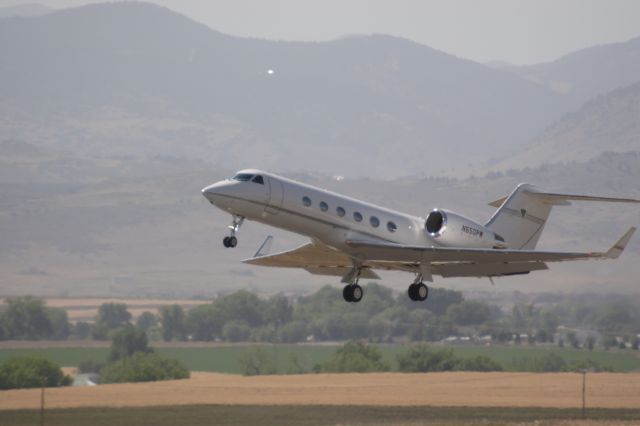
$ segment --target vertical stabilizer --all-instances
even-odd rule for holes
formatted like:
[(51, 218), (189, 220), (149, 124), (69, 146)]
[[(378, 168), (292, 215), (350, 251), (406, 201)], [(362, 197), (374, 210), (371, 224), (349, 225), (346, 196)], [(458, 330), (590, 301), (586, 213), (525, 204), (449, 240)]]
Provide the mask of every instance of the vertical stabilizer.
[[(510, 249), (534, 249), (540, 237), (553, 206), (558, 205), (570, 205), (570, 201), (594, 201), (632, 203), (640, 203), (640, 200), (627, 198), (602, 197), (582, 195), (551, 193), (543, 192), (530, 184), (520, 184), (509, 196), (488, 204), (499, 208), (485, 226), (504, 238)], [(629, 239), (634, 229), (629, 231)]]
[(527, 184), (520, 184), (503, 202), (485, 226), (504, 238), (510, 249), (534, 249), (541, 235), (552, 208), (555, 203), (548, 203), (532, 194), (539, 192), (534, 186)]

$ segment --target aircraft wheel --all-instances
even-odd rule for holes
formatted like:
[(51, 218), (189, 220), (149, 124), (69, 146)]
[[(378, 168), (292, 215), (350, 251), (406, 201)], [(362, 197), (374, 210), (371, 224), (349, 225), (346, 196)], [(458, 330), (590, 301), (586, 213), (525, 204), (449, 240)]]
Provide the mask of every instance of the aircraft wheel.
[(362, 299), (363, 295), (363, 291), (362, 287), (357, 284), (353, 284), (351, 290), (351, 300), (356, 303), (360, 301)]
[(228, 247), (233, 248), (237, 246), (238, 241), (236, 237), (234, 236), (230, 236), (232, 237), (228, 237)]
[(429, 291), (427, 286), (423, 283), (420, 283), (415, 285), (416, 287), (415, 292), (416, 300), (421, 301), (425, 301), (428, 297)]
[(351, 285), (346, 285), (343, 289), (343, 297), (346, 302), (352, 302), (352, 298)]
[(229, 244), (229, 238), (231, 237), (226, 237), (223, 239), (223, 243), (224, 247), (228, 248), (230, 247)]

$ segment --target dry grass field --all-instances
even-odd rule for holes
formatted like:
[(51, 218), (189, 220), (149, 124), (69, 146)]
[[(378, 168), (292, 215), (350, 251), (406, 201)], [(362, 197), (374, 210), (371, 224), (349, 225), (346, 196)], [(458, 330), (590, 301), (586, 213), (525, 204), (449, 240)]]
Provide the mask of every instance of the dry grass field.
[[(334, 374), (243, 377), (244, 376), (194, 372), (189, 380), (148, 383), (103, 385), (94, 387), (49, 389), (46, 393), (47, 408), (176, 406), (197, 405), (298, 405), (311, 406), (315, 405), (342, 406), (346, 405), (373, 406), (526, 407), (573, 408), (581, 406), (581, 375), (573, 373), (480, 373), (458, 372), (419, 374), (386, 373), (366, 374)], [(640, 409), (640, 374), (593, 373), (587, 376), (587, 406), (593, 408), (615, 408)], [(40, 402), (40, 389), (1, 392), (0, 410), (36, 409)]]

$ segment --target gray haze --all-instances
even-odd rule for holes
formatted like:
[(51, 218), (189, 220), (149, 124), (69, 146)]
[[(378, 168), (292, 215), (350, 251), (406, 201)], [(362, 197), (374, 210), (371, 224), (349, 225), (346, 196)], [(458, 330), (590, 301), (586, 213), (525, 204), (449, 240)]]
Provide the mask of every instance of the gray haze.
[[(0, 237), (0, 292), (6, 294), (167, 296), (172, 297), (208, 296), (239, 288), (304, 293), (336, 280), (295, 271), (247, 267), (238, 260), (251, 256), (263, 237), (275, 231), (249, 222), (242, 230), (240, 247), (231, 252), (220, 245), (229, 217), (213, 208), (200, 196), (200, 188), (243, 167), (263, 168), (388, 207), (421, 215), (435, 207), (449, 208), (482, 221), (492, 214), (486, 203), (503, 196), (523, 180), (551, 190), (640, 198), (640, 38), (578, 50), (554, 61), (533, 66), (484, 65), (402, 38), (384, 35), (350, 37), (328, 42), (281, 42), (235, 37), (212, 29), (168, 9), (151, 4), (119, 3), (83, 7), (42, 14), (42, 8), (28, 7), (23, 14), (40, 17), (0, 19)], [(640, 255), (640, 238), (635, 238), (620, 261), (554, 265), (551, 272), (498, 280), (497, 289), (626, 291), (637, 292), (637, 266)], [(630, 225), (640, 225), (638, 207), (580, 204), (554, 212), (540, 247), (572, 250), (604, 249)], [(437, 285), (458, 288), (488, 287), (488, 279), (438, 280)], [(276, 231), (274, 250), (284, 250), (304, 241), (302, 237)], [(384, 283), (405, 290), (410, 276), (393, 273)]]
[[(519, 64), (529, 64), (550, 61), (572, 51), (593, 45), (624, 41), (640, 35), (640, 2), (633, 0), (487, 0), (483, 1), (467, 0), (442, 1), (430, 0), (335, 0), (313, 1), (287, 0), (151, 0), (200, 21), (212, 28), (229, 34), (279, 40), (330, 40), (347, 35), (381, 33), (407, 38), (454, 55), (483, 63), (496, 60)], [(39, 3), (56, 9), (99, 2), (99, 0), (35, 0)], [(0, 0), (0, 6), (34, 3), (33, 0)]]

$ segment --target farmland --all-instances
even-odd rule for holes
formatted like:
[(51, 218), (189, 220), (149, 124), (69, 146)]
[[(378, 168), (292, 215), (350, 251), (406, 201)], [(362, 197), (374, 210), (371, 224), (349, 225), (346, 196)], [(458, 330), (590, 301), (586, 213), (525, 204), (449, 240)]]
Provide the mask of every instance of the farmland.
[[(295, 355), (304, 368), (310, 369), (316, 364), (325, 361), (330, 358), (338, 346), (334, 345), (255, 345), (195, 344), (189, 343), (165, 345), (161, 343), (154, 347), (159, 354), (180, 360), (191, 371), (199, 371), (229, 373), (242, 373), (237, 361), (240, 355), (251, 347), (259, 346), (265, 349), (274, 360), (279, 372), (286, 372), (292, 355)], [(636, 351), (595, 351), (577, 350), (568, 348), (516, 346), (453, 346), (453, 352), (460, 357), (470, 357), (478, 355), (485, 355), (499, 362), (508, 371), (516, 370), (514, 363), (517, 359), (538, 357), (551, 352), (559, 355), (568, 361), (575, 360), (592, 360), (615, 372), (627, 372), (640, 370), (640, 358)], [(46, 342), (18, 343), (5, 342), (0, 348), (0, 362), (15, 356), (35, 356), (44, 357), (64, 366), (77, 366), (79, 362), (88, 360), (105, 361), (109, 351), (107, 342), (74, 342), (78, 347), (62, 347), (70, 342), (62, 342), (50, 344)], [(397, 355), (407, 350), (407, 345), (378, 345), (385, 359), (393, 366)]]

